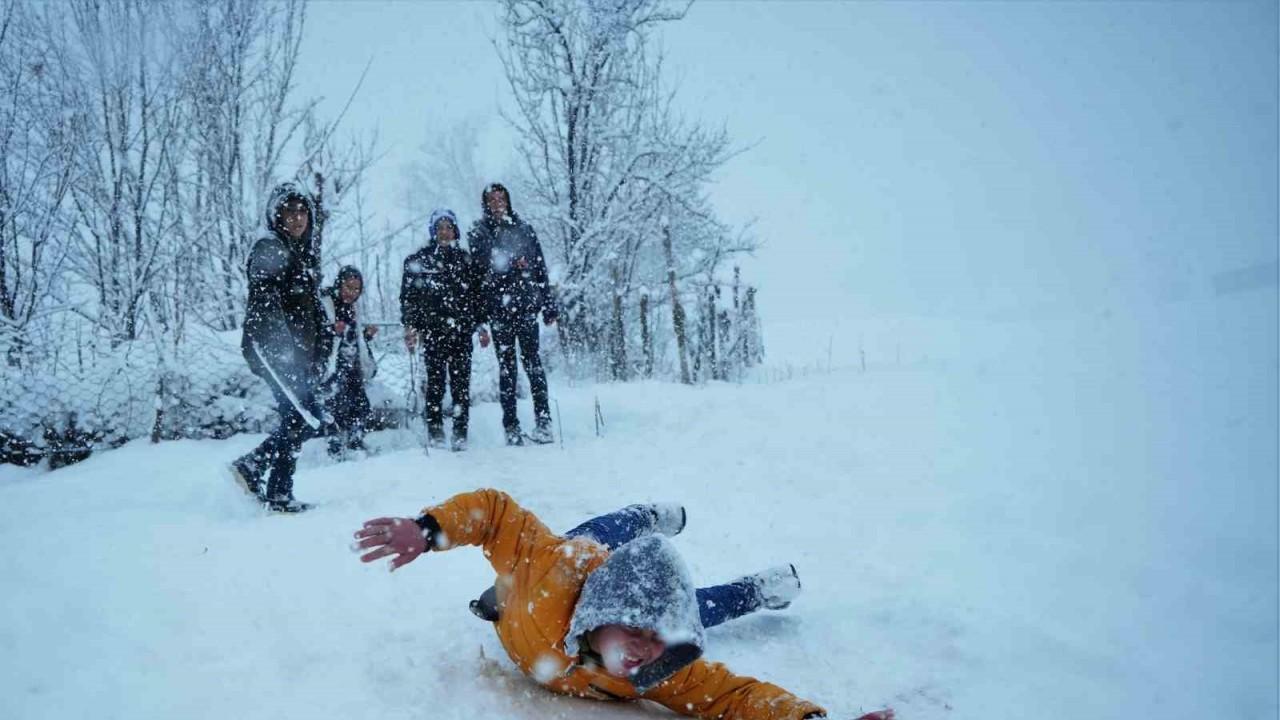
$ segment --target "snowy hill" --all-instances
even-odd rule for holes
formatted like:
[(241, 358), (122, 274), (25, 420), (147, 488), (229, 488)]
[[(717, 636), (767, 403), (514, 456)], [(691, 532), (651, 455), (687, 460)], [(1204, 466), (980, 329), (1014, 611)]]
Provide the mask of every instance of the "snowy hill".
[[(370, 516), (411, 513), (460, 491), (487, 486), (503, 488), (559, 530), (632, 501), (682, 501), (690, 524), (677, 541), (698, 580), (710, 583), (786, 561), (798, 565), (805, 591), (789, 610), (758, 614), (710, 631), (708, 656), (824, 704), (835, 719), (891, 704), (902, 718), (1276, 717), (1276, 356), (1273, 293), (1163, 309), (1169, 323), (1110, 317), (1057, 326), (1052, 336), (1024, 327), (949, 328), (958, 342), (946, 343), (940, 328), (894, 326), (909, 353), (874, 355), (865, 372), (853, 358), (837, 358), (833, 370), (781, 380), (689, 388), (658, 383), (572, 387), (551, 378), (563, 419), (564, 447), (501, 448), (497, 406), (476, 408), (470, 452), (425, 454), (390, 431), (376, 437), (389, 451), (360, 461), (332, 465), (315, 442), (304, 450), (296, 492), (321, 506), (299, 517), (265, 517), (227, 479), (224, 465), (258, 438), (128, 445), (55, 473), (0, 466), (0, 577), (4, 578), (0, 639), (0, 717), (9, 718), (640, 718), (657, 711), (546, 695), (514, 671), (489, 628), (469, 614), (466, 604), (493, 576), (475, 548), (427, 556), (395, 574), (359, 563), (349, 549), (351, 532)], [(592, 408), (599, 397), (606, 434), (595, 437)]]

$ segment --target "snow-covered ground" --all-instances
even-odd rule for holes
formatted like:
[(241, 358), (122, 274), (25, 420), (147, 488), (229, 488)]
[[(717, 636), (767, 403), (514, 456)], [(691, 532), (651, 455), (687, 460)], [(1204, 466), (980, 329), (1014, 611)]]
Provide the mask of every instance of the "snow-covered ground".
[[(1214, 300), (1028, 324), (889, 323), (868, 332), (868, 366), (843, 353), (820, 371), (776, 368), (744, 383), (691, 388), (659, 383), (576, 386), (551, 378), (563, 420), (564, 446), (502, 448), (496, 405), (482, 404), (473, 415), (473, 450), (425, 454), (391, 431), (375, 438), (389, 450), (369, 459), (332, 465), (317, 442), (306, 446), (296, 492), (320, 507), (297, 517), (266, 517), (229, 482), (224, 466), (260, 438), (131, 444), (54, 473), (0, 466), (0, 718), (44, 718), (638, 718), (658, 710), (552, 697), (513, 671), (489, 627), (469, 614), (466, 603), (492, 581), (491, 570), (475, 548), (428, 556), (393, 574), (358, 562), (349, 548), (351, 532), (370, 516), (408, 514), (460, 491), (486, 486), (503, 488), (559, 529), (633, 501), (680, 501), (688, 507), (689, 527), (677, 540), (697, 579), (714, 582), (785, 561), (798, 566), (805, 592), (788, 611), (762, 613), (710, 631), (708, 656), (824, 704), (837, 719), (889, 704), (904, 718), (1276, 718), (1277, 709), (1277, 363), (1274, 288)], [(605, 419), (604, 437), (595, 435), (592, 409), (597, 396)]]

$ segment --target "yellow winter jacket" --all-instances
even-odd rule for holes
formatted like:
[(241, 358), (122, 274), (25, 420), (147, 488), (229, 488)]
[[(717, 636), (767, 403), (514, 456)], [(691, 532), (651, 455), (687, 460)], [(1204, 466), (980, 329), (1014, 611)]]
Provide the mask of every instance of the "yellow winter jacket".
[(494, 627), (507, 653), (524, 673), (554, 692), (605, 700), (628, 700), (641, 698), (659, 703), (680, 714), (711, 720), (796, 720), (824, 710), (772, 684), (734, 674), (721, 664), (698, 659), (641, 695), (628, 680), (612, 677), (596, 667), (581, 663), (576, 648), (566, 649), (563, 643), (585, 579), (609, 557), (609, 549), (587, 538), (568, 539), (551, 532), (539, 519), (501, 491), (486, 489), (461, 494), (425, 510), (441, 526), (434, 550), (446, 550), (461, 545), (480, 545), (496, 572), (501, 617)]

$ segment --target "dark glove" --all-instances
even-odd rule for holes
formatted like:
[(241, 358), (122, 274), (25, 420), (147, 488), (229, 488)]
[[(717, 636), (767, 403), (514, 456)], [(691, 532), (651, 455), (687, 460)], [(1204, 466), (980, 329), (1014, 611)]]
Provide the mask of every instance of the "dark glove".
[(549, 325), (554, 324), (558, 318), (558, 311), (553, 304), (543, 307), (542, 313), (544, 324)]

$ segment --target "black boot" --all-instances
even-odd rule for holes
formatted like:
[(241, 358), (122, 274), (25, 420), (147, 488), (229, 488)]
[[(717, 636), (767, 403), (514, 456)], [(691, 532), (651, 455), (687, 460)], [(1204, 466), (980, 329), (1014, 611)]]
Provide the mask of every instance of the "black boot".
[(342, 439), (337, 436), (332, 436), (328, 438), (327, 452), (329, 456), (336, 461), (341, 461), (345, 459), (344, 444)]
[(255, 497), (262, 498), (263, 492), (263, 484), (262, 480), (263, 470), (255, 461), (251, 455), (234, 460), (231, 466), (232, 477), (237, 484), (246, 493)]
[(299, 501), (291, 495), (269, 498), (265, 502), (267, 509), (272, 512), (286, 514), (294, 514), (304, 512), (312, 508), (311, 504)]
[(523, 446), (524, 442), (523, 435), (518, 425), (516, 426), (509, 426), (504, 429), (506, 444), (509, 446)]
[(548, 444), (554, 442), (554, 435), (552, 430), (550, 417), (539, 417), (537, 420), (535, 430), (530, 436), (532, 441), (539, 444)]
[(428, 424), (428, 445), (432, 448), (443, 448), (445, 445), (445, 435), (442, 424), (438, 423)]
[(470, 610), (478, 617), (489, 622), (496, 622), (500, 619), (500, 615), (497, 604), (496, 591), (496, 587), (491, 586), (482, 593), (479, 598), (471, 601), (469, 605)]

